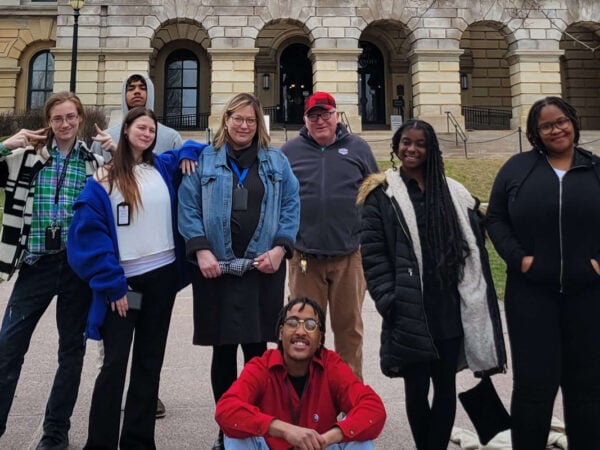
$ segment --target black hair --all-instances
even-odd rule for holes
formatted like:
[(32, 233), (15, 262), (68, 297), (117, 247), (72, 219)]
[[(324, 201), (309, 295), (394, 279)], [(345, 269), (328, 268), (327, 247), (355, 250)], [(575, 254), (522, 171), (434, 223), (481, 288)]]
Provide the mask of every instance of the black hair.
[(297, 304), (301, 304), (300, 311), (302, 311), (307, 305), (313, 308), (313, 309), (317, 315), (319, 330), (322, 334), (320, 346), (322, 348), (324, 344), (325, 340), (326, 325), (325, 324), (325, 314), (323, 310), (317, 302), (307, 297), (298, 297), (290, 300), (281, 310), (277, 319), (276, 334), (278, 337), (278, 347), (281, 352), (283, 352), (281, 339), (279, 338), (280, 330), (283, 325), (289, 311)]
[(466, 259), (470, 252), (458, 221), (458, 217), (448, 188), (441, 151), (437, 137), (433, 128), (429, 123), (421, 120), (412, 119), (405, 122), (394, 134), (392, 138), (392, 160), (394, 155), (398, 156), (399, 146), (402, 134), (409, 129), (421, 130), (425, 138), (426, 157), (424, 165), (425, 209), (425, 235), (432, 253), (432, 257), (436, 264), (436, 273), (440, 282), (445, 286), (455, 286), (462, 279)]
[(143, 83), (143, 84), (147, 89), (147, 84), (146, 80), (144, 76), (140, 74), (133, 74), (128, 78), (126, 83), (126, 87), (128, 87), (131, 83), (139, 81)]
[(541, 139), (538, 128), (538, 121), (543, 107), (553, 105), (559, 108), (571, 122), (575, 133), (574, 140), (574, 144), (578, 146), (580, 135), (580, 128), (579, 119), (575, 108), (562, 98), (554, 96), (549, 96), (535, 102), (531, 107), (528, 114), (526, 128), (526, 136), (531, 145), (535, 148), (545, 150), (545, 147)]

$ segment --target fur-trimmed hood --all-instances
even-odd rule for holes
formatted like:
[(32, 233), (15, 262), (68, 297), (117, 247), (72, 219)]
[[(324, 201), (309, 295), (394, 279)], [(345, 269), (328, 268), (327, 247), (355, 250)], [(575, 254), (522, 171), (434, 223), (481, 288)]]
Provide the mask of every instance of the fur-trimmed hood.
[(357, 205), (363, 205), (367, 197), (373, 190), (379, 186), (387, 187), (386, 173), (375, 173), (368, 176), (361, 185), (359, 189), (357, 199), (356, 201)]

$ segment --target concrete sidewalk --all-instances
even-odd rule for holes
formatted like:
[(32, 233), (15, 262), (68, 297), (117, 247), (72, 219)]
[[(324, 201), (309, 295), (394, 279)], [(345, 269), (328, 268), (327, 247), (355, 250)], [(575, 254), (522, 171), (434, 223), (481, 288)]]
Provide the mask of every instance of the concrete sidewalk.
[[(179, 294), (175, 304), (162, 376), (160, 396), (167, 408), (167, 416), (157, 421), (156, 432), (156, 441), (158, 449), (210, 449), (218, 430), (213, 418), (214, 406), (210, 384), (210, 348), (192, 346), (192, 307), (191, 288), (187, 288)], [(40, 439), (44, 408), (56, 367), (57, 336), (55, 322), (54, 301), (36, 328), (23, 368), (19, 384), (7, 426), (7, 432), (0, 440), (0, 449), (34, 449)], [(382, 375), (379, 368), (379, 345), (380, 319), (371, 299), (367, 298), (364, 303), (363, 314), (365, 324), (364, 361), (364, 378), (382, 397), (386, 406), (388, 418), (384, 431), (376, 442), (376, 448), (381, 449), (413, 450), (414, 446), (405, 413), (403, 383), (401, 379), (389, 379)], [(71, 449), (81, 449), (85, 443), (90, 400), (96, 371), (96, 343), (88, 340), (88, 344), (78, 401), (73, 415), (70, 436)], [(494, 376), (494, 382), (504, 403), (508, 408), (511, 388), (511, 373)], [(3, 315), (13, 285), (13, 281), (0, 284), (0, 311)], [(465, 390), (477, 383), (467, 370), (459, 374), (457, 386), (459, 392)], [(474, 429), (459, 403), (455, 426), (470, 429)], [(554, 414), (562, 418), (562, 408), (559, 400)], [(325, 344), (334, 342), (329, 332)], [(450, 449), (460, 448), (451, 444)]]

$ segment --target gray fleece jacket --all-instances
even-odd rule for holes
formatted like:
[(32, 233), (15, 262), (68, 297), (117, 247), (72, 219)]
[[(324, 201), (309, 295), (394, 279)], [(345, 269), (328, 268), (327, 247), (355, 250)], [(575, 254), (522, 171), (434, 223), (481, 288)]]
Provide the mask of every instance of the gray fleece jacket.
[[(153, 152), (159, 154), (172, 149), (181, 147), (183, 143), (181, 136), (177, 131), (158, 122), (157, 133), (157, 140)], [(134, 75), (138, 75), (144, 78), (147, 86), (147, 95), (146, 108), (154, 110), (154, 85), (148, 76), (143, 73), (132, 73), (123, 81), (122, 88), (121, 105), (123, 119), (129, 110), (126, 101), (126, 91), (127, 81)], [(105, 162), (108, 162), (112, 157), (110, 153), (103, 150), (98, 142), (92, 142), (91, 151), (104, 157)], [(118, 145), (122, 124), (122, 118), (118, 124), (111, 127), (106, 130)]]

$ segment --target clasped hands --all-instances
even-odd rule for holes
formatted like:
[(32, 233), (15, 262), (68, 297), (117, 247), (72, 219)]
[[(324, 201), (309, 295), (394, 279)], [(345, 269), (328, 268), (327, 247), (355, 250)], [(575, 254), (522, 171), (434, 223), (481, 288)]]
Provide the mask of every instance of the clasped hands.
[[(271, 274), (277, 272), (285, 255), (285, 251), (282, 246), (277, 246), (255, 258), (253, 264), (256, 269), (264, 273)], [(222, 272), (217, 260), (212, 251), (204, 249), (196, 252), (196, 257), (198, 266), (202, 274), (206, 278), (216, 278), (222, 275)]]

